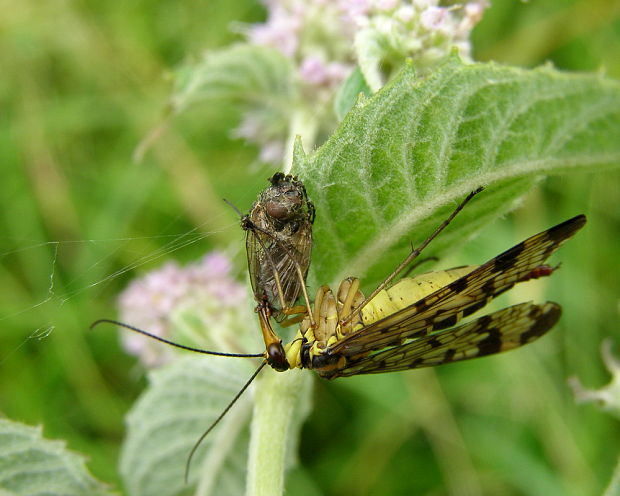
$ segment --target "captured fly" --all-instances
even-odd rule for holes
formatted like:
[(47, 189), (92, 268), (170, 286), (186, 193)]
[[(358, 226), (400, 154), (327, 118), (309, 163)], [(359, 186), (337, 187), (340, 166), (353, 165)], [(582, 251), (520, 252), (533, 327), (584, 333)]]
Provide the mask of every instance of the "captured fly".
[(307, 309), (293, 306), (305, 290), (305, 281), (309, 267), (312, 247), (312, 228), (315, 216), (315, 207), (308, 198), (303, 183), (293, 176), (278, 172), (269, 180), (272, 185), (262, 191), (248, 214), (242, 217), (241, 226), (247, 232), (246, 243), (250, 279), (256, 301), (267, 301), (273, 319), (281, 323), (287, 316), (305, 311)]
[[(309, 200), (303, 183), (297, 177), (277, 172), (268, 181), (272, 184), (261, 192), (247, 215), (241, 217), (241, 226), (246, 232), (246, 246), (250, 279), (254, 295), (270, 365), (278, 370), (286, 370), (288, 367), (281, 341), (273, 331), (269, 321), (270, 317), (285, 326), (300, 322), (309, 312), (310, 304), (306, 289), (305, 282), (309, 267), (312, 247), (312, 228), (315, 216), (314, 204)], [(295, 305), (300, 296), (303, 296), (303, 305)]]

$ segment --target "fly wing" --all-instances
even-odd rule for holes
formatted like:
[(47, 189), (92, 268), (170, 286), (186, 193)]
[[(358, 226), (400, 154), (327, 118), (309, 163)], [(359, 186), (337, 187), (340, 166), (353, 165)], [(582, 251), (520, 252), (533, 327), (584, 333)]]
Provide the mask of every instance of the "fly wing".
[(461, 318), (470, 314), (486, 305), (493, 298), (514, 286), (518, 282), (528, 279), (533, 270), (540, 265), (567, 240), (573, 236), (586, 222), (585, 215), (579, 215), (523, 241), (467, 274), (411, 305), (383, 319), (363, 327), (341, 339), (329, 349), (329, 353), (351, 356), (395, 345), (412, 336), (424, 334), (453, 325)]
[[(282, 240), (280, 246), (274, 246), (274, 249), (280, 254), (276, 266), (280, 279), (284, 296), (285, 307), (289, 308), (293, 306), (299, 297), (306, 278), (310, 263), (312, 244), (312, 225), (309, 223), (302, 225), (297, 232), (286, 240)], [(286, 315), (279, 313), (275, 316), (277, 321), (281, 321)], [(300, 278), (297, 267), (301, 269), (303, 275), (303, 279)], [(280, 310), (282, 309), (279, 305), (276, 309)]]
[(508, 307), (463, 325), (409, 341), (404, 344), (367, 355), (359, 359), (348, 360), (346, 365), (328, 377), (331, 378), (365, 374), (391, 372), (438, 365), (475, 358), (510, 350), (522, 346), (535, 340), (544, 334), (555, 325), (561, 314), (561, 308), (557, 303), (549, 302), (539, 305), (529, 302)]
[[(312, 245), (312, 225), (309, 220), (301, 222), (295, 234), (286, 234), (269, 231), (261, 231), (257, 229), (247, 231), (246, 246), (250, 279), (254, 294), (257, 300), (267, 299), (273, 312), (273, 317), (278, 321), (284, 320), (285, 314), (280, 311), (294, 305), (300, 294), (309, 268)], [(283, 301), (280, 297), (276, 280), (276, 272), (282, 289)], [(302, 281), (296, 268), (299, 267), (303, 275)]]
[(261, 260), (264, 259), (264, 251), (263, 246), (259, 238), (260, 234), (258, 232), (251, 230), (246, 230), (246, 249), (248, 265), (248, 271), (253, 292), (256, 298), (260, 299), (262, 295), (260, 277), (260, 268), (262, 264)]

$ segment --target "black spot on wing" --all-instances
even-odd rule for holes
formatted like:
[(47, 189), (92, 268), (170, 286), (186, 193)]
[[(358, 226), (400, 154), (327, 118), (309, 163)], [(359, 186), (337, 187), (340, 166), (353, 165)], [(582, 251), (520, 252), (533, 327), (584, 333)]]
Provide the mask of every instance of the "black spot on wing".
[(424, 359), (419, 357), (410, 362), (408, 368), (417, 368), (421, 367), (424, 363)]
[(443, 358), (444, 362), (451, 362), (456, 352), (456, 350), (451, 348), (446, 351), (444, 356)]
[(485, 315), (476, 320), (475, 322), (477, 322), (481, 333), (485, 331), (490, 325), (493, 320), (489, 315)]
[(519, 255), (522, 253), (525, 248), (525, 242), (521, 242), (498, 256), (494, 260), (494, 271), (499, 272), (503, 272), (509, 269), (515, 265), (519, 259)]
[(544, 334), (556, 324), (562, 314), (561, 306), (555, 303), (550, 302), (546, 304), (550, 307), (545, 312), (541, 312), (541, 307), (534, 307), (536, 310), (536, 315), (531, 315), (535, 311), (530, 312), (530, 316), (533, 320), (532, 326), (520, 336), (520, 345), (526, 344)]
[(496, 328), (489, 328), (484, 331), (488, 334), (485, 338), (477, 342), (477, 344), (479, 351), (478, 356), (487, 355), (497, 353), (501, 350), (502, 342), (501, 335), (502, 335), (500, 330)]
[(490, 279), (489, 279), (481, 286), (480, 291), (485, 295), (489, 296), (493, 296), (496, 291), (495, 282), (492, 278)]
[(463, 316), (466, 317), (474, 313), (478, 310), (482, 308), (488, 303), (487, 299), (483, 299), (463, 309)]
[(442, 342), (438, 339), (435, 337), (431, 337), (431, 338), (427, 340), (427, 344), (433, 348), (437, 348), (441, 346), (442, 346)]
[(454, 314), (444, 319), (440, 320), (433, 323), (432, 331), (436, 331), (448, 328), (454, 326), (458, 322), (459, 318), (459, 314)]
[(501, 349), (501, 333), (495, 327), (490, 327), (493, 320), (488, 314), (480, 318), (476, 321), (478, 324), (477, 334), (483, 334), (488, 333), (487, 336), (476, 343), (479, 350), (477, 356), (496, 353)]
[(459, 293), (467, 289), (468, 285), (468, 281), (466, 277), (462, 277), (454, 281), (450, 284), (451, 291), (452, 290), (457, 293)]
[(557, 243), (559, 243), (566, 239), (570, 238), (574, 233), (585, 225), (586, 221), (586, 216), (582, 214), (567, 220), (549, 229), (546, 233), (547, 237)]
[(431, 303), (428, 299), (429, 298), (426, 298), (414, 304), (416, 311), (416, 313), (420, 313), (425, 311), (426, 310), (430, 307)]

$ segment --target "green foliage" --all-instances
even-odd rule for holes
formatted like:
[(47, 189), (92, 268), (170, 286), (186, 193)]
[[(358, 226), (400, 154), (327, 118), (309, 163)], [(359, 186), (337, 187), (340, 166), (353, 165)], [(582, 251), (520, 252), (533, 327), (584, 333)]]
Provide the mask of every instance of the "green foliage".
[[(115, 297), (128, 281), (171, 257), (187, 261), (214, 247), (236, 249), (239, 274), (244, 274), (243, 239), (234, 213), (220, 201), (223, 196), (246, 211), (273, 171), (248, 167), (257, 152), (228, 137), (240, 120), (237, 107), (211, 101), (192, 112), (183, 112), (138, 165), (131, 164), (132, 150), (154, 123), (171, 88), (164, 76), (189, 55), (218, 49), (240, 39), (230, 30), (231, 22), (259, 22), (265, 15), (256, 1), (150, 4), (143, 2), (24, 2), (6, 8), (0, 21), (4, 76), (0, 82), (0, 158), (4, 167), (0, 189), (0, 283), (0, 410), (9, 417), (44, 426), (49, 437), (66, 439), (71, 449), (88, 454), (89, 469), (99, 478), (122, 488), (117, 468), (124, 432), (123, 417), (143, 387), (131, 359), (119, 348), (115, 332), (103, 329), (88, 333), (88, 325), (98, 317), (113, 316)], [(548, 298), (563, 304), (564, 317), (556, 329), (537, 345), (502, 356), (426, 371), (317, 383), (315, 407), (300, 440), (300, 464), (287, 481), (288, 494), (489, 494), (600, 494), (608, 484), (617, 461), (619, 424), (590, 406), (576, 406), (564, 381), (575, 372), (589, 388), (602, 385), (609, 379), (600, 363), (599, 344), (604, 337), (618, 335), (618, 272), (620, 219), (617, 206), (620, 174), (610, 170), (604, 173), (563, 175), (541, 182), (513, 214), (485, 228), (475, 241), (456, 240), (455, 233), (472, 225), (466, 211), (449, 237), (463, 249), (441, 260), (441, 266), (482, 261), (529, 235), (577, 213), (588, 213), (588, 227), (558, 253), (562, 268), (547, 281), (510, 293), (517, 300)], [(620, 78), (618, 9), (605, 0), (515, 2), (495, 0), (474, 34), (475, 58), (532, 68), (549, 61), (562, 70), (606, 72), (610, 78)], [(405, 210), (398, 205), (386, 212), (370, 211), (364, 199), (379, 182), (359, 183), (364, 164), (375, 163), (364, 157), (343, 175), (358, 186), (361, 210), (350, 209), (352, 231), (395, 219)], [(329, 236), (329, 243), (318, 240), (314, 253), (359, 253), (357, 244), (343, 245), (326, 220), (340, 213), (320, 210), (316, 234)], [(322, 207), (339, 206), (329, 191), (335, 179), (305, 177)], [(513, 191), (496, 183), (483, 194), (503, 209), (525, 187), (516, 179)], [(423, 211), (415, 203), (421, 237), (430, 228), (444, 193)], [(338, 274), (325, 258), (314, 266), (313, 282), (332, 282)], [(555, 113), (573, 123), (573, 108), (561, 101), (538, 114)], [(582, 127), (575, 150), (600, 146)], [(450, 183), (446, 212), (467, 192)], [(404, 245), (385, 255), (387, 270), (409, 249)], [(564, 80), (568, 87), (597, 79), (587, 75)], [(531, 138), (540, 144), (550, 143), (545, 127)], [(360, 266), (347, 268), (347, 275), (364, 275)], [(433, 188), (420, 188), (427, 201)], [(172, 462), (182, 466), (187, 453)], [(307, 153), (317, 167), (319, 156)], [(377, 266), (372, 279), (384, 274)], [(471, 132), (485, 129), (479, 121)]]
[(620, 460), (619, 460), (615, 470), (611, 481), (604, 494), (604, 496), (616, 496), (620, 495)]
[(198, 438), (197, 434), (206, 429), (226, 407), (251, 374), (250, 364), (240, 360), (230, 360), (214, 357), (208, 358), (192, 356), (185, 357), (149, 374), (149, 387), (135, 404), (127, 418), (127, 437), (118, 466), (130, 495), (138, 496), (159, 496), (191, 494), (191, 487), (200, 486), (203, 495), (237, 495), (243, 493), (248, 447), (248, 425), (251, 403), (249, 394), (242, 397), (234, 409), (223, 421), (218, 431), (207, 437), (193, 459), (189, 474), (189, 486), (183, 482), (188, 455)]
[(362, 73), (357, 66), (340, 87), (336, 95), (334, 103), (334, 109), (337, 116), (341, 121), (355, 104), (361, 93), (366, 96), (369, 96), (372, 92), (366, 82)]
[(347, 116), (325, 145), (305, 158), (297, 152), (293, 170), (303, 178), (318, 212), (315, 225), (314, 274), (320, 274), (321, 280), (314, 283), (336, 282), (345, 277), (367, 275), (367, 286), (374, 287), (406, 253), (410, 245), (416, 246), (444, 219), (460, 199), (480, 186), (487, 187), (427, 251), (424, 256), (436, 255), (465, 239), (514, 207), (515, 201), (527, 191), (545, 174), (603, 170), (620, 165), (620, 141), (616, 138), (620, 124), (620, 84), (598, 76), (564, 74), (548, 67), (530, 71), (493, 64), (463, 64), (454, 57), (430, 76), (420, 80), (410, 68), (371, 98), (362, 100)]
[(112, 494), (105, 485), (93, 478), (87, 471), (84, 458), (66, 449), (64, 442), (47, 440), (41, 437), (41, 428), (35, 428), (4, 419), (0, 419), (0, 475), (0, 494), (9, 496), (32, 495), (103, 496)]
[(176, 73), (175, 86), (170, 102), (173, 112), (180, 112), (198, 103), (228, 100), (248, 105), (261, 106), (286, 107), (286, 102), (292, 98), (291, 77), (291, 68), (288, 59), (273, 49), (253, 45), (240, 44), (208, 53), (198, 62), (186, 65)]
[[(188, 484), (183, 483), (188, 455), (199, 437), (225, 409), (251, 375), (252, 367), (247, 361), (213, 357), (186, 356), (149, 374), (149, 385), (127, 417), (127, 435), (118, 467), (131, 496), (164, 496), (191, 494), (194, 489), (202, 495), (235, 496), (244, 493), (248, 468), (249, 430), (253, 398), (251, 391), (244, 394), (219, 424), (217, 430), (205, 438), (196, 452), (190, 466)], [(291, 466), (296, 457), (300, 428), (308, 413), (309, 376), (291, 372), (283, 381), (274, 381), (275, 371), (265, 371), (255, 384), (261, 386), (254, 400), (254, 416), (265, 420), (259, 425), (252, 423), (253, 457), (282, 457), (285, 466)], [(268, 487), (267, 494), (276, 492), (278, 477), (283, 484), (283, 473), (275, 474), (258, 473), (251, 485)], [(287, 447), (280, 451), (279, 439)], [(254, 440), (257, 435), (261, 442)]]

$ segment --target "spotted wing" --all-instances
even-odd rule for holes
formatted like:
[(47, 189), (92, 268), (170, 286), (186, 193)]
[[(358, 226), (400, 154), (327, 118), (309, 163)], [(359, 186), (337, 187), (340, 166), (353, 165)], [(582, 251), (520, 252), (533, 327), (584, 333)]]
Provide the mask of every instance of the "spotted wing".
[(585, 216), (580, 215), (533, 236), (518, 244), (469, 273), (411, 305), (383, 319), (363, 327), (345, 337), (328, 349), (330, 353), (352, 357), (365, 352), (377, 350), (398, 344), (411, 337), (426, 334), (455, 325), (462, 317), (467, 316), (486, 305), (493, 298), (514, 286), (518, 282), (529, 279), (533, 270), (540, 265), (568, 239), (572, 237), (586, 222)]
[(328, 378), (343, 377), (361, 374), (392, 372), (438, 365), (480, 357), (514, 349), (534, 341), (553, 327), (561, 315), (561, 308), (557, 303), (549, 302), (539, 305), (528, 302), (505, 308), (463, 325), (406, 342), (405, 344), (370, 354), (357, 360), (349, 360), (345, 366)]

